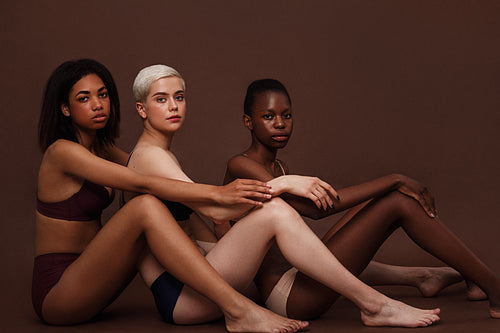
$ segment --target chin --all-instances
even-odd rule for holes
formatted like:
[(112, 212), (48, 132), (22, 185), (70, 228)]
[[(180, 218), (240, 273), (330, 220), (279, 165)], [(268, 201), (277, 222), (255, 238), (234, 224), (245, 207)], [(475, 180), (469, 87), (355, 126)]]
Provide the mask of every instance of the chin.
[(270, 146), (273, 148), (277, 149), (281, 149), (285, 147), (287, 145), (288, 141), (284, 142), (275, 142)]

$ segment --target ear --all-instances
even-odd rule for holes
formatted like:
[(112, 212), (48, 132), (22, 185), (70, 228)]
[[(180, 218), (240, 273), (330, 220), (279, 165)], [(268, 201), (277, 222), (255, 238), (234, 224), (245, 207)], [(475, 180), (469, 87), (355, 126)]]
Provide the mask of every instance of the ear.
[(62, 104), (61, 106), (61, 110), (64, 116), (69, 117), (70, 117), (71, 113), (70, 112), (69, 106), (66, 104)]
[(136, 109), (139, 115), (142, 119), (147, 119), (147, 116), (146, 109), (143, 103), (137, 102), (136, 105)]
[(245, 114), (243, 116), (243, 120), (244, 126), (250, 130), (250, 131), (253, 130), (253, 126), (252, 122), (251, 117)]

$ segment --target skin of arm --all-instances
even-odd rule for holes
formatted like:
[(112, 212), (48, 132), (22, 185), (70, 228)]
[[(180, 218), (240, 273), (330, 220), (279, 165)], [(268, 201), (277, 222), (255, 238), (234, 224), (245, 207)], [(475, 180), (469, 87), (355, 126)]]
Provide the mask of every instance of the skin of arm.
[[(194, 184), (192, 180), (183, 172), (180, 165), (173, 154), (157, 146), (148, 146), (134, 149), (134, 157), (130, 160), (128, 167), (144, 174), (168, 178), (192, 184)], [(229, 206), (214, 205), (212, 202), (197, 200), (184, 200), (180, 198), (172, 201), (181, 202), (196, 211), (196, 212), (205, 216), (217, 224), (224, 223), (243, 214), (247, 211), (255, 207), (255, 205), (246, 204), (246, 203)], [(264, 199), (270, 199), (272, 195), (268, 194)]]
[[(280, 195), (281, 197), (302, 215), (316, 220), (350, 208), (378, 196), (393, 190), (397, 190), (419, 201), (430, 217), (435, 217), (434, 199), (416, 195), (406, 184), (407, 183), (413, 187), (417, 186), (411, 182), (417, 183), (404, 175), (392, 174), (357, 185), (347, 187), (337, 191), (340, 199), (334, 198), (334, 207), (325, 210), (317, 207), (311, 200), (288, 193), (284, 193)], [(271, 180), (275, 178), (260, 164), (255, 161), (242, 156), (236, 156), (229, 161), (227, 167), (227, 173), (234, 177), (241, 177), (265, 181), (274, 186)], [(423, 188), (422, 190), (429, 196), (427, 189)]]
[(118, 147), (114, 145), (111, 145), (107, 147), (107, 148), (100, 157), (104, 158), (105, 159), (116, 163), (125, 166), (127, 162), (129, 154)]
[[(242, 198), (231, 199), (224, 193), (225, 189), (216, 186), (192, 183), (188, 182), (141, 174), (123, 166), (96, 156), (79, 144), (65, 140), (58, 140), (47, 149), (44, 158), (50, 163), (43, 163), (40, 172), (45, 172), (55, 175), (64, 175), (70, 177), (82, 178), (94, 183), (126, 191), (152, 194), (164, 200), (223, 204), (234, 204), (248, 201)], [(59, 179), (47, 177), (48, 181), (60, 182)], [(58, 170), (45, 170), (48, 168), (55, 168)], [(262, 197), (268, 198), (266, 194), (262, 193)], [(48, 186), (43, 188), (55, 188)]]

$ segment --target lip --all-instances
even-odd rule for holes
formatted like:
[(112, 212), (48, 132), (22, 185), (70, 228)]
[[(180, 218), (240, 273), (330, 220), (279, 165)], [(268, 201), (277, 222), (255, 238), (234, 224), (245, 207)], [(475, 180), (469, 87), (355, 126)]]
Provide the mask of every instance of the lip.
[(107, 119), (107, 115), (103, 113), (101, 113), (96, 115), (92, 118), (94, 121), (101, 122), (106, 121)]
[(289, 139), (289, 135), (284, 133), (280, 133), (272, 136), (271, 138), (275, 141), (281, 142), (286, 141)]
[(172, 122), (179, 122), (181, 119), (181, 117), (177, 115), (173, 115), (175, 116), (172, 116), (166, 119)]

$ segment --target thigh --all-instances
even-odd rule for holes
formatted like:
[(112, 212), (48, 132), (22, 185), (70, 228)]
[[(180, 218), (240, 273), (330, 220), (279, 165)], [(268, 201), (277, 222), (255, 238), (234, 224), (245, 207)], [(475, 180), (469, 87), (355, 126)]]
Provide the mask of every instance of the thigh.
[(142, 228), (138, 222), (141, 217), (140, 206), (135, 198), (117, 212), (98, 233), (81, 254), (79, 258), (66, 269), (59, 281), (46, 296), (42, 309), (43, 317), (47, 322), (57, 324), (71, 324), (89, 320), (110, 303), (125, 287), (136, 274), (138, 261), (146, 247), (146, 243)]
[[(217, 243), (205, 258), (231, 286), (240, 292), (247, 288), (256, 274), (273, 240), (273, 228), (266, 224), (275, 208), (271, 205), (265, 204), (262, 208), (257, 209), (237, 222)], [(188, 286), (184, 286), (174, 310), (174, 322), (181, 324), (190, 324), (204, 322), (220, 317), (221, 313), (217, 306), (208, 299), (196, 292)]]

